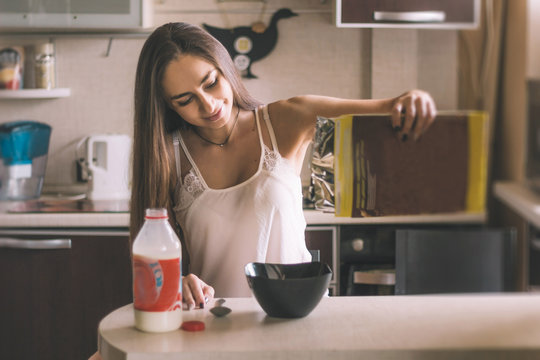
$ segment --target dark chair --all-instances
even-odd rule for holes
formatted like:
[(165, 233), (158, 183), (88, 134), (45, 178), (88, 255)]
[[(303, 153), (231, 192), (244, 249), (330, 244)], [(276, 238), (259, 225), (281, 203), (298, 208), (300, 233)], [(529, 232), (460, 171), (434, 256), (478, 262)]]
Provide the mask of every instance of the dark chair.
[(418, 229), (396, 230), (396, 275), (395, 294), (463, 293), (470, 292), (493, 292), (512, 291), (516, 289), (516, 229), (477, 229)]

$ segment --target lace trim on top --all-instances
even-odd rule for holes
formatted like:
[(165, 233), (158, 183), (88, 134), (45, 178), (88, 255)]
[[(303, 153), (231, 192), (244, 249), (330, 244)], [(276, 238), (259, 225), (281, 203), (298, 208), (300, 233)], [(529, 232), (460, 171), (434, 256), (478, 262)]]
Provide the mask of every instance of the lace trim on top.
[(180, 188), (180, 197), (177, 209), (183, 209), (190, 205), (194, 200), (204, 192), (204, 187), (198, 176), (196, 174), (192, 167), (189, 172), (184, 178), (183, 182)]
[(268, 171), (272, 171), (277, 167), (278, 163), (282, 158), (278, 151), (273, 150), (269, 149), (266, 145), (267, 144), (263, 144), (264, 152), (263, 165), (263, 169), (267, 170)]
[[(190, 206), (196, 198), (200, 196), (206, 189), (203, 183), (197, 174), (193, 166), (187, 174), (186, 174), (180, 187), (179, 201), (176, 209), (184, 209)], [(279, 153), (273, 150), (269, 149), (267, 145), (263, 144), (264, 153), (263, 158), (262, 169), (271, 172), (275, 170), (279, 164), (286, 163)], [(252, 177), (239, 185), (249, 182), (249, 180), (259, 174), (260, 170), (258, 170)], [(216, 189), (219, 190), (227, 190), (225, 189)]]

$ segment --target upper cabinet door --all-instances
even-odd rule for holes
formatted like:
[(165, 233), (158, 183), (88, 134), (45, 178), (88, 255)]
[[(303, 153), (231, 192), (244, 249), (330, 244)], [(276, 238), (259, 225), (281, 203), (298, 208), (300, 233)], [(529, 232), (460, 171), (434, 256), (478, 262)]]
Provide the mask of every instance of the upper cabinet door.
[(138, 29), (151, 27), (152, 10), (151, 6), (152, 0), (21, 0), (0, 0), (0, 28), (9, 29), (40, 30), (47, 29), (51, 30), (58, 29), (64, 30), (89, 29)]
[(10, 0), (0, 0), (0, 27), (26, 27), (30, 26), (30, 19), (31, 5), (30, 0), (8, 1)]
[(480, 10), (480, 0), (336, 0), (336, 26), (341, 27), (388, 28), (429, 28), (452, 29), (470, 29), (478, 26)]

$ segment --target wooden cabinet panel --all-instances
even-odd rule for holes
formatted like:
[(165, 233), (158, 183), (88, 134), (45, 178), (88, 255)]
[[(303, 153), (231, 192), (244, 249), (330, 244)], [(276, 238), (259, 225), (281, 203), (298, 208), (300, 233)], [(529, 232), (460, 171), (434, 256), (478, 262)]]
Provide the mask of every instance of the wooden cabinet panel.
[[(55, 238), (71, 238), (71, 249), (56, 249), (52, 250), (0, 248), (0, 284), (2, 291), (0, 298), (0, 308), (3, 314), (0, 323), (0, 336), (3, 344), (0, 348), (0, 359), (86, 359), (97, 350), (97, 327), (100, 320), (111, 311), (132, 301), (131, 278), (131, 265), (128, 236), (107, 236), (58, 234)], [(42, 236), (23, 236), (24, 239), (44, 238)]]
[[(478, 18), (480, 6), (479, 0), (409, 0), (405, 1), (401, 0), (336, 0), (336, 23), (338, 27), (408, 27), (413, 28), (417, 27), (466, 28), (476, 27), (478, 23)], [(416, 20), (407, 20), (401, 21), (377, 19), (377, 16), (383, 16), (383, 14), (390, 12), (394, 16), (397, 12), (402, 13), (419, 12), (421, 17)], [(425, 12), (436, 12), (435, 16), (444, 16), (444, 20), (427, 20), (424, 16), (430, 15)]]

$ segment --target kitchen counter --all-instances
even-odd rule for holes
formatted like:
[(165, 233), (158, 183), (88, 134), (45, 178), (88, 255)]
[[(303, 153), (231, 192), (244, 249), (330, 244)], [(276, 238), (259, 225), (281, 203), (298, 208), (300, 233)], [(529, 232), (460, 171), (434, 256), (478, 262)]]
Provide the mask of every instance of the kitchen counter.
[(0, 228), (91, 228), (95, 227), (106, 228), (129, 228), (129, 213), (84, 213), (80, 212), (60, 213), (9, 213), (8, 210), (19, 202), (13, 201), (0, 201)]
[(381, 359), (501, 359), (540, 358), (540, 295), (521, 293), (495, 294), (340, 297), (325, 297), (308, 317), (297, 319), (280, 319), (267, 317), (254, 298), (228, 298), (225, 304), (233, 310), (225, 318), (215, 318), (207, 309), (184, 312), (184, 320), (203, 320), (207, 330), (199, 332), (186, 332), (182, 330), (158, 334), (148, 334), (135, 329), (132, 304), (121, 307), (104, 318), (100, 323), (98, 338), (100, 352), (104, 360), (135, 359), (250, 359)]
[(540, 228), (540, 194), (534, 191), (524, 183), (516, 182), (497, 182), (494, 186), (494, 193), (496, 197), (515, 212), (537, 228)]
[[(125, 212), (89, 213), (76, 212), (62, 213), (9, 213), (8, 210), (18, 202), (0, 201), (0, 228), (47, 228), (52, 227), (56, 228), (99, 227), (108, 228), (112, 227), (119, 228), (129, 228), (129, 213)], [(370, 224), (393, 224), (438, 223), (482, 224), (486, 221), (486, 213), (462, 213), (395, 216), (361, 218), (337, 217), (333, 214), (315, 210), (303, 210), (308, 225)]]

